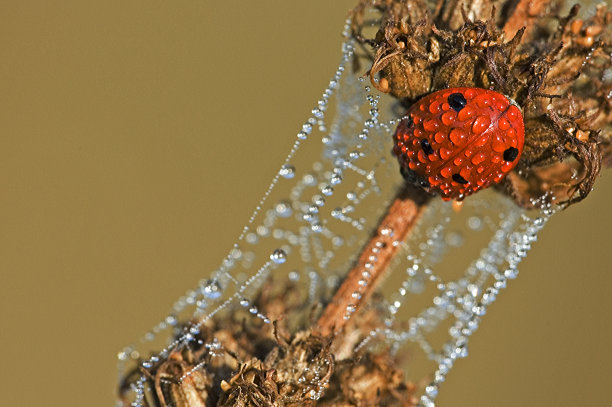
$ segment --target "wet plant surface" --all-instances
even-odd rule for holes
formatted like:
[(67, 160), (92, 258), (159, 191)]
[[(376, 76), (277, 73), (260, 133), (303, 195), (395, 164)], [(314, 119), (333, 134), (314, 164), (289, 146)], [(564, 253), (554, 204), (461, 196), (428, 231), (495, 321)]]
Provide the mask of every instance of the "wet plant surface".
[[(186, 406), (287, 406), (310, 405), (335, 406), (392, 406), (431, 405), (454, 359), (467, 356), (467, 339), (477, 328), (481, 317), (508, 280), (516, 277), (518, 263), (526, 254), (536, 234), (556, 208), (563, 208), (587, 198), (601, 170), (610, 160), (610, 68), (612, 12), (600, 5), (590, 17), (579, 18), (577, 5), (569, 9), (559, 2), (478, 2), (469, 9), (454, 1), (433, 3), (417, 1), (363, 1), (350, 14), (349, 41), (357, 51), (350, 53), (350, 62), (356, 75), (368, 74), (373, 87), (395, 99), (400, 110), (404, 110), (427, 94), (450, 87), (474, 87), (492, 89), (510, 98), (522, 109), (525, 125), (525, 148), (517, 166), (497, 189), (524, 209), (539, 208), (543, 214), (521, 224), (521, 213), (507, 207), (504, 215), (490, 222), (495, 233), (485, 252), (456, 284), (443, 281), (417, 258), (408, 255), (412, 272), (397, 293), (402, 297), (424, 281), (432, 281), (441, 293), (415, 323), (418, 329), (394, 317), (403, 302), (374, 294), (370, 267), (353, 256), (343, 262), (358, 264), (363, 278), (355, 281), (369, 292), (348, 291), (355, 301), (341, 306), (330, 329), (322, 329), (319, 317), (329, 305), (338, 280), (324, 284), (329, 289), (319, 294), (269, 276), (268, 268), (285, 263), (289, 249), (275, 249), (266, 264), (215, 310), (172, 325), (176, 337), (161, 353), (139, 361), (139, 365), (126, 373), (120, 392), (125, 405)], [(275, 216), (281, 218), (297, 210), (305, 212), (301, 220), (308, 222), (310, 234), (324, 232), (327, 225), (316, 218), (335, 185), (341, 184), (344, 177), (337, 162), (310, 206), (303, 207), (284, 201), (275, 206)], [(420, 346), (439, 365), (432, 375), (407, 379), (403, 366), (411, 363), (397, 351), (402, 335)], [(449, 330), (453, 339), (437, 353), (425, 338), (431, 327), (453, 314), (458, 320)], [(446, 214), (425, 231), (421, 239), (432, 247), (420, 250), (434, 264), (436, 230), (451, 219)], [(330, 216), (363, 231), (365, 223), (346, 206)], [(212, 279), (202, 286), (201, 296), (215, 301), (228, 281)], [(325, 260), (325, 248), (308, 236), (297, 236), (295, 246), (306, 247)], [(328, 106), (320, 101), (313, 120), (305, 123), (297, 140), (306, 139)], [(371, 121), (365, 128), (382, 127), (381, 133), (393, 131), (377, 122), (377, 105), (368, 93)], [(428, 206), (432, 198), (417, 189), (410, 199), (419, 202), (418, 208)], [(332, 124), (328, 143), (336, 161), (343, 141), (334, 140)], [(250, 299), (242, 298), (256, 278), (264, 282)], [(287, 164), (280, 169), (279, 177), (293, 179), (295, 168)], [(372, 264), (387, 243), (373, 241)], [(274, 233), (257, 230), (256, 234), (245, 234), (247, 243)], [(381, 226), (371, 239), (390, 235), (394, 229)], [(292, 192), (318, 183), (305, 178)], [(404, 238), (397, 236), (387, 244), (401, 245)], [(361, 297), (370, 297), (370, 304), (361, 308)], [(344, 151), (352, 159), (357, 159), (360, 152)], [(335, 114), (350, 116), (350, 108)], [(319, 260), (318, 267), (325, 270), (328, 264)], [(246, 261), (241, 254), (234, 255), (236, 261)], [(486, 284), (485, 272), (495, 281)], [(367, 189), (358, 183), (364, 199)], [(355, 171), (370, 181), (371, 176)], [(242, 308), (231, 306), (238, 301)], [(456, 311), (463, 306), (467, 313)]]
[(465, 9), (456, 2), (439, 2), (432, 14), (425, 2), (379, 1), (373, 5), (380, 13), (380, 27), (371, 39), (364, 34), (372, 23), (364, 16), (370, 2), (363, 2), (353, 13), (353, 34), (360, 42), (374, 49), (366, 55), (373, 59), (369, 74), (374, 86), (400, 99), (403, 105), (409, 106), (426, 94), (446, 88), (461, 87), (475, 87), (495, 90), (512, 99), (522, 108), (525, 122), (525, 150), (514, 173), (504, 182), (504, 188), (520, 205), (529, 206), (529, 199), (552, 191), (559, 202), (570, 204), (584, 199), (590, 192), (610, 148), (610, 73), (612, 42), (609, 26), (612, 20), (612, 14), (605, 5), (600, 5), (592, 17), (583, 19), (577, 17), (580, 7), (576, 5), (566, 12), (563, 2), (508, 2), (495, 6), (486, 2), (477, 2), (477, 9)]

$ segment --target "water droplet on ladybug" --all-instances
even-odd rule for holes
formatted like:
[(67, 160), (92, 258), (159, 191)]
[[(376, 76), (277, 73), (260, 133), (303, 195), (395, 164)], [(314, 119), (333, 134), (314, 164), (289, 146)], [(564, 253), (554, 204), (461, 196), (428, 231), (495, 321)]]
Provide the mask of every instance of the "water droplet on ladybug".
[(485, 188), (499, 181), (514, 168), (523, 150), (524, 138), (524, 124), (520, 109), (501, 94), (490, 90), (477, 88), (452, 88), (436, 91), (424, 97), (407, 110), (406, 115), (414, 122), (407, 126), (401, 121), (395, 133), (393, 151), (404, 170), (403, 174), (408, 182), (426, 187), (430, 192), (438, 192), (444, 200), (461, 200), (480, 189)]

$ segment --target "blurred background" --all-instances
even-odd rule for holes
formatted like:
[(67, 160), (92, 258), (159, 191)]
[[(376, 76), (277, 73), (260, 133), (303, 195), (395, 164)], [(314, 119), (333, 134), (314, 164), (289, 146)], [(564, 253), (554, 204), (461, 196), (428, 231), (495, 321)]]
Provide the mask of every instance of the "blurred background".
[[(1, 2), (0, 7), (0, 327), (2, 404), (18, 406), (113, 405), (116, 382), (116, 352), (138, 339), (165, 315), (175, 300), (215, 268), (233, 243), (292, 144), (297, 131), (326, 86), (339, 61), (342, 23), (356, 0), (295, 2), (125, 1), (108, 0), (103, 2)], [(521, 275), (495, 303), (470, 343), (471, 356), (458, 362), (441, 391), (439, 406), (549, 406), (610, 405), (612, 342), (612, 280), (609, 235), (611, 227), (612, 171), (605, 171), (589, 199), (553, 217), (521, 269)]]

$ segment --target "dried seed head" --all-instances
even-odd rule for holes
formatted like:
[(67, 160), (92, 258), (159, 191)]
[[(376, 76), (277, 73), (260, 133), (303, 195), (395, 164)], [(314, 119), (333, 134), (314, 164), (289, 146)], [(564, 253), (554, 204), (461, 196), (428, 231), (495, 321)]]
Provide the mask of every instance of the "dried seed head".
[[(560, 4), (548, 7), (548, 1), (505, 1), (496, 13), (490, 1), (473, 2), (467, 9), (449, 6), (452, 2), (440, 2), (435, 9), (416, 20), (412, 10), (424, 4), (415, 1), (377, 0), (373, 5), (378, 14), (380, 29), (371, 41), (363, 37), (365, 5), (372, 2), (364, 1), (353, 11), (353, 28), (356, 39), (373, 46), (372, 64), (369, 74), (375, 86), (401, 100), (404, 105), (409, 106), (425, 95), (448, 87), (476, 87), (495, 90), (514, 100), (523, 110), (525, 121), (525, 151), (512, 176), (508, 178), (504, 189), (522, 205), (528, 206), (535, 194), (549, 193), (559, 204), (570, 204), (584, 199), (590, 192), (603, 163), (612, 162), (612, 132), (609, 124), (612, 120), (612, 32), (610, 28), (612, 13), (605, 4), (599, 5), (591, 17), (577, 18), (579, 6), (573, 6), (567, 15), (560, 14)], [(554, 171), (544, 171), (549, 166), (556, 167)], [(564, 185), (563, 193), (559, 193), (558, 185)], [(518, 183), (525, 183), (529, 188), (519, 187)], [(405, 45), (400, 49), (398, 41)]]
[[(252, 305), (276, 320), (274, 326), (259, 322), (245, 324), (239, 308), (226, 316), (212, 319), (202, 326), (194, 342), (180, 351), (172, 352), (165, 361), (146, 370), (145, 374), (157, 397), (155, 406), (200, 407), (211, 405), (226, 406), (249, 406), (276, 405), (293, 406), (314, 405), (326, 407), (349, 405), (358, 399), (362, 405), (416, 406), (415, 385), (404, 380), (397, 361), (380, 355), (388, 354), (383, 344), (376, 354), (364, 349), (357, 360), (349, 356), (357, 344), (367, 333), (382, 327), (379, 311), (367, 308), (357, 321), (351, 321), (346, 328), (348, 340), (332, 345), (331, 339), (311, 334), (307, 329), (309, 321), (302, 321), (301, 325), (288, 327), (288, 322), (282, 316), (303, 314), (304, 292), (292, 283), (279, 284), (268, 280)], [(136, 369), (125, 378), (124, 391), (129, 390), (129, 384), (136, 381), (143, 369)], [(213, 357), (210, 344), (214, 345)], [(297, 333), (291, 336), (290, 330)]]

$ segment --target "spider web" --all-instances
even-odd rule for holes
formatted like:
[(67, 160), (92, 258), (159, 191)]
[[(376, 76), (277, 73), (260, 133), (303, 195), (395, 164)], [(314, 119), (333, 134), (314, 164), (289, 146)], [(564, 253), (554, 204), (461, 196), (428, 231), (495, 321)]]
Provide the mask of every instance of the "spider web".
[[(170, 312), (135, 344), (127, 346), (118, 353), (120, 382), (135, 363), (147, 369), (165, 360), (171, 352), (192, 345), (205, 322), (244, 309), (251, 317), (269, 324), (271, 319), (257, 308), (253, 300), (262, 284), (273, 274), (275, 281), (286, 279), (299, 283), (312, 306), (327, 301), (356, 258), (402, 181), (395, 158), (390, 154), (393, 129), (401, 115), (389, 99), (374, 92), (364, 79), (349, 71), (356, 45), (349, 39), (347, 23), (341, 61), (328, 86), (297, 133), (294, 144), (233, 246), (218, 267), (174, 303)], [(384, 328), (373, 330), (357, 346), (357, 351), (381, 340), (391, 345), (393, 352), (407, 351), (414, 355), (410, 363), (410, 379), (433, 378), (420, 397), (420, 405), (433, 406), (439, 389), (456, 360), (467, 356), (469, 339), (498, 295), (518, 273), (518, 265), (527, 254), (538, 233), (554, 211), (542, 202), (540, 211), (524, 212), (498, 193), (484, 191), (467, 200), (462, 211), (455, 214), (450, 204), (435, 199), (407, 241), (401, 242), (402, 250), (380, 291), (384, 297)], [(144, 406), (149, 388), (143, 375), (132, 383), (131, 402), (133, 406)], [(219, 341), (203, 344), (211, 356), (222, 351)], [(305, 315), (290, 318), (297, 330)], [(184, 328), (184, 321), (199, 321)], [(193, 370), (204, 368), (203, 362)]]

